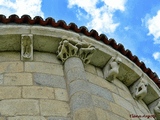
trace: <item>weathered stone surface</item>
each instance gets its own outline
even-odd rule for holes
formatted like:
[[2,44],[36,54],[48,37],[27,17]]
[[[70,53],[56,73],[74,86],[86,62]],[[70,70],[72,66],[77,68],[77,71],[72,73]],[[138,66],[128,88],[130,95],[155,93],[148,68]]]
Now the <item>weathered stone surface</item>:
[[64,101],[68,101],[69,100],[67,90],[65,89],[58,88],[54,88],[55,92],[55,99]]
[[43,98],[54,99],[54,89],[53,88],[45,87],[33,86],[29,86],[27,87],[23,87],[22,92],[22,93],[23,98]]
[[31,60],[29,61],[33,60],[33,35],[31,34],[22,34],[21,37],[21,60]]
[[64,75],[63,70],[63,66],[58,64],[45,63],[39,62],[25,62],[25,71],[28,72],[34,72],[45,73],[58,75],[63,76]]
[[65,102],[54,100],[40,100],[40,105],[41,115],[44,116],[60,116],[67,117],[67,116],[70,112],[70,110],[69,105]]
[[42,116],[17,116],[15,117],[8,117],[7,120],[47,120]]
[[63,63],[59,60],[57,58],[55,54],[51,53],[38,52],[34,52],[34,61],[39,62],[45,62],[58,64],[62,64]]
[[98,95],[96,96],[102,97],[110,101],[113,101],[113,98],[111,92],[108,90],[98,86],[90,83],[89,86],[91,90],[91,93],[94,95]]
[[2,85],[4,80],[3,78],[3,74],[0,74],[0,85]]
[[128,111],[121,106],[117,104],[110,102],[110,104],[112,112],[113,112],[118,115],[125,118],[126,119],[130,119],[130,115],[129,111]]
[[81,68],[73,68],[66,73],[67,83],[69,83],[75,80],[86,80],[86,74],[84,70],[83,72]]
[[22,72],[23,70],[23,62],[0,62],[0,73],[7,72]]
[[80,71],[85,71],[84,68],[84,67],[83,63],[81,59],[77,57],[70,57],[72,58],[68,58],[64,64],[64,68],[65,72],[67,72],[73,68],[78,68],[82,70]]
[[88,108],[93,109],[93,105],[91,95],[87,93],[83,92],[79,92],[75,93],[71,98],[70,101],[71,111],[75,112],[76,110],[86,108],[87,109]]
[[113,95],[113,99],[114,97],[115,103],[116,103],[126,109],[132,114],[135,114],[135,111],[132,104],[125,99],[120,96],[116,94],[112,93]]
[[93,74],[97,74],[96,70],[94,66],[90,64],[86,64],[84,67],[86,71],[92,73]]
[[104,110],[112,110],[110,108],[110,104],[108,103],[111,103],[107,100],[101,97],[100,97],[93,95],[92,94],[92,98],[94,106],[100,108]]
[[108,111],[105,111],[102,109],[96,107],[95,109],[97,117],[97,120],[109,120],[106,113]]
[[27,115],[38,115],[39,113],[39,104],[37,100],[23,99],[13,99],[9,100],[4,100],[0,101],[0,111],[1,115],[6,116]]
[[[106,112],[107,116],[108,119],[106,120],[122,120],[126,120],[126,119],[115,114],[111,112],[108,111]],[[130,119],[129,118],[129,120],[130,120]],[[133,118],[133,120],[134,120],[134,119]]]
[[13,61],[11,62],[15,61],[19,61],[20,59],[20,53],[18,52],[0,52],[0,62],[1,62],[5,61],[3,62],[9,61]]
[[8,99],[21,98],[21,88],[19,87],[11,87],[7,86],[9,87],[0,87],[0,100],[4,99]]
[[74,113],[73,120],[97,120],[97,118],[95,112],[94,113],[93,109],[89,109],[85,108],[87,109],[80,109]]
[[99,86],[107,89],[113,92],[118,93],[116,86],[102,78],[96,75],[94,75],[90,73],[87,72],[86,74],[87,76],[87,80],[90,80],[88,81]]
[[66,86],[66,83],[64,79],[64,77],[56,75],[47,74],[39,73],[34,73],[33,76],[34,82],[39,85],[46,86],[54,87],[59,88],[64,88],[65,90]]
[[4,85],[32,85],[33,83],[32,78],[32,74],[30,73],[6,73],[8,74],[4,74]]
[[72,120],[70,118],[62,117],[49,117],[48,120]]
[[0,120],[6,120],[6,118],[4,117],[0,117]]
[[69,94],[71,97],[74,93],[82,91],[81,92],[83,91],[84,92],[90,93],[90,89],[88,85],[87,81],[81,80],[76,80],[72,82],[69,84]]
[[137,105],[135,102],[135,101],[132,96],[128,91],[123,90],[119,88],[117,88],[120,96],[124,98],[134,105],[134,106],[138,106]]
[[101,69],[97,67],[96,66],[96,71],[98,76],[104,78],[103,75],[103,73]]

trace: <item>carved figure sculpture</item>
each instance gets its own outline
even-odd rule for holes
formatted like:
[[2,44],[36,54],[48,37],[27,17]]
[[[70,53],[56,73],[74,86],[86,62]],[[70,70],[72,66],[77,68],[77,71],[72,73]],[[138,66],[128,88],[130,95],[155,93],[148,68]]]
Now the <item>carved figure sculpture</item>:
[[154,113],[157,119],[159,120],[160,118],[160,100],[156,106],[155,106],[153,110],[154,110]]
[[119,73],[120,63],[121,60],[118,56],[115,60],[115,58],[112,58],[112,60],[109,64],[108,71],[106,78],[108,81],[111,81],[115,79]]
[[136,85],[135,91],[135,93],[134,97],[139,100],[141,100],[146,96],[147,92],[148,82],[146,80],[142,79],[142,81],[141,79],[139,83],[137,87]]
[[89,63],[95,49],[95,47],[90,44],[86,42],[83,42],[79,41],[75,38],[76,39],[64,37],[63,36],[62,40],[59,45],[58,49],[58,53],[57,57],[62,60],[63,63],[66,59],[67,59],[72,56],[79,57],[81,59],[82,59],[83,62],[87,64]]
[[21,53],[22,59],[28,59],[32,58],[32,54],[33,50],[32,45],[32,35],[28,36],[30,35],[22,35],[21,44]]

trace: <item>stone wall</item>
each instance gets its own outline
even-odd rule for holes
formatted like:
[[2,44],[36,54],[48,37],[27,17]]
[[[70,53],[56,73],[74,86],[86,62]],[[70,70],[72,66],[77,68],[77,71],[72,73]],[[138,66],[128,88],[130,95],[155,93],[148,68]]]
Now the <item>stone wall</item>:
[[[34,52],[33,61],[21,61],[20,52],[0,52],[0,120],[70,120],[74,119],[75,120],[139,120],[139,118],[134,118],[131,115],[152,115],[143,100],[134,100],[129,90],[123,83],[116,79],[112,83],[105,80],[103,74],[103,70],[90,64],[84,64],[84,71],[85,71],[83,76],[77,76],[76,73],[73,81],[68,82],[69,71],[77,67],[71,68],[65,68],[67,65],[64,66],[60,60],[58,60],[56,55],[52,53]],[[150,116],[149,120],[155,120]],[[79,61],[72,61],[73,64]],[[140,119],[148,119],[144,117]],[[72,59],[67,59],[70,61]],[[74,70],[73,73],[77,70]]]

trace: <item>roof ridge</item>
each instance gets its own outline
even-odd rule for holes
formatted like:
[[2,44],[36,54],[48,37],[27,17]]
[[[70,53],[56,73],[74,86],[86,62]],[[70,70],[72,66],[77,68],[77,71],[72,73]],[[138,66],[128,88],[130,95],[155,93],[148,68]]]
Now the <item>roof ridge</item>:
[[35,16],[33,19],[28,15],[24,15],[20,17],[18,15],[14,14],[10,15],[8,18],[4,15],[0,14],[0,23],[7,24],[11,23],[22,24],[26,24],[33,25],[37,24],[43,26],[49,26],[57,28],[61,28],[66,30],[70,30],[75,32],[77,33],[81,33],[89,37],[92,37],[98,41],[101,41],[107,45],[108,45],[117,51],[118,51],[123,55],[125,56],[133,62],[145,73],[160,87],[160,80],[157,74],[150,69],[151,68],[146,68],[146,67],[145,63],[139,60],[137,56],[134,55],[133,56],[131,51],[127,49],[125,50],[124,46],[121,44],[119,43],[118,45],[116,42],[113,38],[108,39],[108,38],[105,34],[101,34],[99,35],[97,31],[93,29],[90,31],[84,26],[82,26],[78,28],[76,24],[74,23],[69,23],[68,26],[64,20],[59,20],[56,22],[54,18],[49,17],[44,20],[43,18],[39,16]]

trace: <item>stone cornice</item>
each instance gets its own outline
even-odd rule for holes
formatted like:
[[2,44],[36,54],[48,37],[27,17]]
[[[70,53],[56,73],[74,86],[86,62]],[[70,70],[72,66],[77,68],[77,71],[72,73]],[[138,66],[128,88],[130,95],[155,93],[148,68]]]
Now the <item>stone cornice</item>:
[[[94,38],[88,37],[86,35],[82,34],[76,33],[72,31],[59,28],[46,27],[33,25],[15,25],[17,24],[10,25],[12,24],[6,25],[2,24],[0,28],[0,51],[21,51],[21,39],[22,35],[31,35],[33,38],[33,51],[37,51],[50,52],[56,54],[58,49],[59,43],[63,40],[63,36],[68,36],[66,37],[76,39],[80,41],[82,41],[94,45],[96,49],[89,63],[95,66],[103,69],[106,65],[109,65],[111,59],[117,57],[121,59],[118,64],[119,64],[119,71],[116,76],[116,79],[118,79],[128,87],[131,91],[131,93],[135,91],[134,88],[135,84],[139,84],[139,82],[143,73],[143,79],[144,79],[148,82],[147,93],[143,98],[143,100],[147,105],[150,104],[156,100],[159,99],[160,95],[160,90],[153,80],[149,78],[147,74],[144,73],[144,71],[128,58],[117,51],[110,46],[106,45],[103,43],[99,41],[94,40]],[[105,69],[104,72],[106,72]]]

